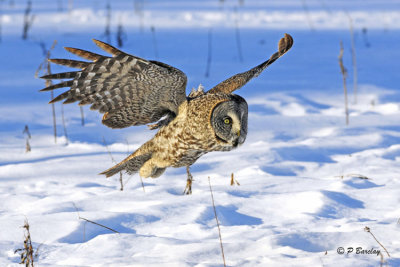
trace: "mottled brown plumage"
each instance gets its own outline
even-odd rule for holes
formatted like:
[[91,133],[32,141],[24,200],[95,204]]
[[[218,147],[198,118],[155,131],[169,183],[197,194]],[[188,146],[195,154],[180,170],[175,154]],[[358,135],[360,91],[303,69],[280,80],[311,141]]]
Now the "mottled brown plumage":
[[190,166],[201,156],[212,151],[228,151],[243,143],[247,134],[247,103],[243,98],[231,93],[235,90],[240,88],[251,79],[259,75],[262,71],[290,49],[294,40],[286,33],[279,43],[277,52],[272,55],[270,59],[250,70],[236,75],[222,82],[207,92],[203,91],[202,87],[186,96],[185,92],[187,79],[183,72],[169,65],[155,61],[150,61],[124,53],[118,49],[100,41],[93,40],[99,47],[114,56],[108,57],[83,50],[74,48],[65,48],[71,53],[92,61],[88,62],[62,59],[50,59],[54,63],[81,69],[76,71],[48,75],[41,77],[47,79],[73,79],[41,89],[46,91],[64,87],[70,87],[70,89],[54,98],[50,103],[62,100],[66,103],[79,101],[79,105],[91,104],[91,109],[104,113],[102,123],[111,128],[122,128],[134,125],[153,124],[148,126],[152,129],[160,128],[155,136],[117,165],[101,173],[108,177],[124,170],[131,174],[139,173],[143,177],[159,177],[167,167],[175,167]]

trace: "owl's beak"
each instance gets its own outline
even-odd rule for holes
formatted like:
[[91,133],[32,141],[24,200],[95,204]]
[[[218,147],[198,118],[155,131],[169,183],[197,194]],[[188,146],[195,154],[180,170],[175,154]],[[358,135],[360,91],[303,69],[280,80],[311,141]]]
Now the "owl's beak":
[[234,147],[236,147],[243,144],[246,138],[246,135],[245,134],[241,134],[240,131],[238,131],[237,136],[238,137],[234,139],[232,143]]

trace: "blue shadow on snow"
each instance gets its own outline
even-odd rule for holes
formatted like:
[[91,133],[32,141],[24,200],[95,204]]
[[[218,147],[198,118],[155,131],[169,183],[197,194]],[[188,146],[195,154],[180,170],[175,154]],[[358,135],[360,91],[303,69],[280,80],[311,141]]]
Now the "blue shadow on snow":
[[[92,220],[95,222],[102,225],[112,229],[120,233],[137,233],[131,226],[147,222],[145,223],[154,222],[160,219],[154,216],[148,216],[137,214],[123,214],[109,218],[97,220]],[[88,241],[100,235],[107,234],[111,234],[116,233],[101,226],[88,222],[82,219],[79,227],[68,235],[58,240],[59,242],[72,244],[81,243]]]
[[[263,223],[262,219],[250,216],[237,212],[237,208],[233,206],[216,206],[216,208],[218,219],[221,225],[227,226],[248,225],[259,225]],[[213,207],[210,206],[204,211],[196,221],[197,223],[204,224],[211,220],[215,220],[215,217]]]
[[[295,233],[297,234],[290,234],[280,237],[277,243],[282,246],[288,246],[297,249],[309,252],[320,252],[328,250],[329,249],[318,244],[312,242],[313,236],[313,235],[309,236],[305,236]],[[317,235],[314,237],[318,240],[319,239]]]
[[343,183],[347,185],[356,189],[365,189],[385,186],[383,185],[378,185],[365,179],[356,178],[352,178],[352,179],[344,181]]
[[360,209],[364,208],[364,203],[356,199],[350,197],[343,193],[323,190],[321,192],[328,198],[334,202],[323,206],[319,212],[315,214],[318,217],[334,219],[341,218],[343,217],[342,210],[345,210],[347,208],[356,209]]

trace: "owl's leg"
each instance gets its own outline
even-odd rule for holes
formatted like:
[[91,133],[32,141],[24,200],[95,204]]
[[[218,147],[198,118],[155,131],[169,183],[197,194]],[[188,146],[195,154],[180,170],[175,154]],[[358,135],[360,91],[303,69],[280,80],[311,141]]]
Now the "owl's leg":
[[183,193],[187,195],[192,194],[192,187],[193,177],[190,172],[189,166],[186,167],[187,175],[187,182],[186,187]]

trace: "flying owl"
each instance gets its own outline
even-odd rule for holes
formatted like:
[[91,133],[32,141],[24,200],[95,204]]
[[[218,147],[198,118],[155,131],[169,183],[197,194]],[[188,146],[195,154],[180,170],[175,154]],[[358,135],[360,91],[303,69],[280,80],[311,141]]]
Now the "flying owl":
[[109,177],[122,171],[132,174],[138,173],[143,178],[151,177],[156,178],[163,174],[167,167],[186,167],[188,177],[187,192],[192,192],[190,187],[192,179],[189,168],[201,156],[212,151],[229,151],[244,143],[247,134],[248,106],[244,98],[231,93],[243,86],[251,79],[257,76],[266,68],[289,50],[293,44],[293,39],[288,33],[279,42],[277,51],[268,60],[245,72],[237,74],[220,83],[205,93],[201,86],[186,96],[187,77],[183,72],[162,62],[147,60],[127,54],[108,44],[97,40],[93,40],[98,47],[113,55],[109,57],[79,49],[66,47],[66,50],[91,62],[63,59],[49,59],[53,63],[80,69],[78,71],[53,74],[40,77],[46,79],[73,79],[46,87],[40,91],[47,91],[66,87],[70,89],[56,97],[49,103],[64,100],[64,104],[78,101],[80,105],[91,104],[90,109],[104,113],[102,123],[111,128],[120,128],[148,124],[150,129],[159,129],[155,136],[118,164],[101,173]]

